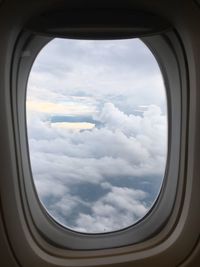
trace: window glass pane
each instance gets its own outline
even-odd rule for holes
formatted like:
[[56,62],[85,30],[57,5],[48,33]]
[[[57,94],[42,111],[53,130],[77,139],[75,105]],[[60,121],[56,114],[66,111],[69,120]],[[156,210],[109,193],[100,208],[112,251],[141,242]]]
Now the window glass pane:
[[164,177],[167,154],[167,141],[168,135],[166,94],[162,76],[157,61],[145,44],[140,39],[94,41],[82,40],[55,39],[44,47],[38,55],[31,70],[27,87],[27,97],[26,102],[28,138],[31,166],[34,183],[40,200],[46,210],[57,222],[70,229],[85,233],[101,233],[119,230],[132,225],[145,216],[154,204],[159,194]]

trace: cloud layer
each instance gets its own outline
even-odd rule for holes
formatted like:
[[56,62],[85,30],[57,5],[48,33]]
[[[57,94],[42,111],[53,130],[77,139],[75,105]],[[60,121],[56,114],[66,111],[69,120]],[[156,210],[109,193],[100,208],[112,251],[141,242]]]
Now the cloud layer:
[[113,231],[128,227],[145,215],[151,207],[159,193],[164,175],[167,150],[167,125],[165,92],[158,66],[153,56],[141,41],[137,40],[111,41],[85,41],[61,40],[57,39],[47,45],[35,61],[29,80],[27,92],[27,120],[29,144],[32,172],[36,188],[40,199],[46,209],[56,221],[71,229],[82,232],[97,233]]

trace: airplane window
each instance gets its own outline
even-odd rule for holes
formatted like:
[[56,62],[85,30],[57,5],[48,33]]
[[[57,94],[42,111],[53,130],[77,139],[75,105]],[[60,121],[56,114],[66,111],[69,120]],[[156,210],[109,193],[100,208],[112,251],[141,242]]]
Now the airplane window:
[[168,128],[167,117],[167,102],[165,88],[161,72],[158,63],[148,47],[139,39],[115,40],[88,40],[54,39],[43,48],[36,58],[30,73],[27,88],[26,108],[28,140],[33,181],[40,201],[47,212],[55,221],[71,230],[83,233],[103,233],[121,230],[134,224],[143,218],[150,211],[159,195],[164,178],[167,155]]

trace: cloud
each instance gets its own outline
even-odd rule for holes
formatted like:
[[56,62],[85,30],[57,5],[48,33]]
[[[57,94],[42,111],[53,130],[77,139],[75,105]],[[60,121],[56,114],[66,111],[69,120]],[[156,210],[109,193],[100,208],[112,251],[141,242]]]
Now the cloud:
[[[130,226],[145,215],[153,204],[159,192],[164,177],[167,149],[167,124],[165,92],[158,66],[148,49],[141,42],[123,41],[117,45],[111,41],[103,43],[103,47],[100,43],[56,40],[48,45],[49,49],[43,50],[33,66],[28,85],[27,96],[27,120],[28,136],[31,164],[34,182],[40,199],[47,211],[59,222],[69,228],[79,231],[92,233],[113,231]],[[133,47],[137,48],[139,52],[135,54]],[[133,63],[140,58],[141,63]],[[53,115],[57,116],[52,120]]]
[[85,231],[94,233],[99,232],[107,232],[119,229],[122,229],[132,224],[140,218],[145,215],[148,209],[143,202],[146,194],[143,191],[126,188],[122,188],[110,186],[110,191],[104,196],[94,203],[91,208],[91,214],[79,213],[78,217],[74,226],[74,229],[78,231]]
[[29,111],[45,113],[53,115],[54,114],[66,114],[66,113],[71,116],[74,115],[79,115],[83,114],[85,115],[95,112],[95,107],[92,107],[88,105],[82,105],[76,102],[69,102],[69,101],[66,103],[55,103],[44,101],[46,102],[31,101],[27,101],[27,107]]
[[[151,183],[156,181],[150,177],[160,177],[158,184],[159,189],[164,173],[166,158],[166,134],[160,134],[166,127],[166,117],[161,114],[159,107],[151,106],[144,112],[142,117],[133,115],[127,115],[117,109],[112,103],[106,103],[101,112],[95,119],[99,119],[103,123],[104,127],[81,131],[71,131],[65,128],[55,128],[38,117],[38,121],[28,125],[29,137],[29,143],[33,175],[38,193],[49,212],[64,225],[83,232],[88,231],[92,232],[117,230],[122,227],[126,227],[132,224],[144,215],[152,204],[145,201],[148,192],[134,189],[134,184],[129,188],[122,186],[118,181],[121,179],[121,183],[129,177],[134,179],[143,181],[144,177]],[[100,195],[98,199],[93,203],[86,203],[77,194],[75,198],[71,193],[71,188],[75,186],[81,190],[83,184],[93,184],[97,187],[104,185],[108,180],[110,184],[106,196]],[[69,225],[71,211],[77,210],[77,214],[73,215],[74,219]],[[54,197],[54,201],[49,204],[49,197]],[[87,208],[85,214],[83,211]],[[117,180],[118,186],[115,185]]]
[[50,99],[54,102],[59,101],[65,101],[70,95],[74,95],[78,92],[87,92],[87,95],[106,102],[113,101],[116,96],[121,95],[127,99],[117,99],[119,105],[130,112],[131,108],[138,106],[138,103],[146,105],[153,104],[164,107],[165,96],[162,76],[158,64],[148,48],[139,40],[135,39],[129,40],[107,41],[103,42],[99,41],[84,41],[55,39],[51,42],[40,52],[29,76],[27,98],[30,100],[35,98],[46,101]]

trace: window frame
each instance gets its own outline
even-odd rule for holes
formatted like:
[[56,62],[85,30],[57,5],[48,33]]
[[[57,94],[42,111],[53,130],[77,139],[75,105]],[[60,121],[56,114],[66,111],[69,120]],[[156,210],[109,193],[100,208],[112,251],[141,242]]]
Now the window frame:
[[[39,266],[44,267],[79,266],[115,266],[119,267],[132,266],[136,267],[153,266],[163,267],[176,266],[198,266],[200,249],[199,234],[200,217],[198,212],[199,208],[200,169],[199,158],[200,151],[199,146],[200,127],[199,122],[200,107],[199,103],[200,95],[200,75],[199,30],[197,26],[200,22],[199,9],[192,1],[188,1],[179,7],[177,0],[171,4],[166,1],[151,2],[144,0],[133,2],[127,1],[123,2],[107,1],[96,2],[92,1],[68,1],[45,0],[41,2],[31,0],[27,2],[19,2],[5,1],[1,7],[1,14],[0,18],[1,24],[0,31],[1,35],[0,72],[1,77],[0,82],[0,102],[1,134],[0,143],[1,147],[0,182],[1,197],[0,204],[1,230],[3,246],[3,253],[6,252],[2,259],[5,265],[34,267]],[[180,160],[180,166],[176,200],[169,219],[159,232],[144,242],[119,248],[94,251],[76,251],[65,248],[58,248],[55,243],[50,244],[42,235],[34,224],[28,207],[23,184],[23,175],[20,157],[18,129],[15,112],[16,98],[16,87],[18,63],[17,56],[21,56],[16,48],[21,38],[20,34],[29,18],[49,9],[72,7],[79,7],[102,6],[108,8],[116,7],[139,8],[154,12],[169,19],[174,28],[176,38],[169,38],[169,44],[174,51],[179,65],[181,79],[182,111],[182,124]]]
[[[149,47],[156,59],[160,67],[163,77],[166,89],[168,109],[168,153],[164,180],[159,196],[152,209],[138,222],[132,226],[122,230],[109,233],[95,234],[88,234],[76,232],[63,227],[54,221],[45,210],[38,197],[31,174],[26,125],[26,89],[29,73],[34,60],[43,46],[49,42],[52,38],[33,35],[24,32],[18,44],[15,60],[17,61],[17,67],[16,71],[17,83],[13,93],[13,108],[15,119],[15,131],[18,136],[18,158],[21,169],[21,189],[24,203],[28,212],[27,216],[31,225],[30,229],[36,228],[39,234],[39,239],[43,238],[49,243],[61,248],[66,248],[74,250],[106,250],[128,246],[146,241],[160,232],[162,228],[167,222],[170,216],[173,211],[175,200],[177,200],[177,189],[181,183],[180,174],[180,163],[184,161],[181,157],[185,154],[180,151],[185,147],[181,147],[180,140],[184,142],[184,135],[183,120],[181,112],[184,99],[182,95],[182,74],[180,77],[180,72],[186,71],[185,66],[180,64],[181,59],[183,62],[183,55],[176,34],[172,32],[166,34],[155,36],[142,38],[145,44]],[[177,46],[176,52],[172,47],[170,41],[176,42]],[[179,50],[179,55],[176,54]]]

